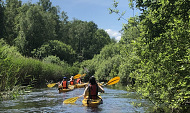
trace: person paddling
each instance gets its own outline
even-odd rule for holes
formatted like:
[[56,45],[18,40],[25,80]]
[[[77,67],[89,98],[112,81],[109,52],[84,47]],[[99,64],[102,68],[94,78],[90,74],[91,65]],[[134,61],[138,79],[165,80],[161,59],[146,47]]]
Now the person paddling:
[[88,87],[86,87],[83,94],[84,98],[87,98],[88,96],[88,99],[97,99],[98,97],[98,92],[104,93],[104,89],[100,86],[98,85],[96,81],[94,76],[92,76],[91,78],[90,76],[89,83]]
[[82,83],[81,78],[80,76],[77,80],[77,84],[81,84]]
[[74,81],[73,76],[71,76],[70,81],[70,85],[75,85]]
[[57,89],[68,89],[67,77],[63,77],[63,79],[61,83],[60,82],[58,86],[59,88]]

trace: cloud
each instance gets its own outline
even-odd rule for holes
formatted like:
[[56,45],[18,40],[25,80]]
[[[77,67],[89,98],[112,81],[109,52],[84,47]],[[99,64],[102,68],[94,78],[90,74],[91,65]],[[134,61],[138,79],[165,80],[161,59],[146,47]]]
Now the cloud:
[[114,37],[118,42],[121,38],[121,33],[120,33],[117,31],[110,29],[108,29],[104,30],[108,33],[111,38]]

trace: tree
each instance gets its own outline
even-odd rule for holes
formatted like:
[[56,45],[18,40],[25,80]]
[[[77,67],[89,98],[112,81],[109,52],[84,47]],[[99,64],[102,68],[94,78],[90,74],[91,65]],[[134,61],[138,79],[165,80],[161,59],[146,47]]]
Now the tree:
[[55,28],[56,24],[56,20],[53,14],[51,13],[42,11],[40,6],[36,5],[35,5],[28,7],[28,11],[24,9],[28,6],[24,6],[20,9],[21,13],[18,15],[17,24],[18,22],[17,28],[17,32],[18,30],[19,34],[16,40],[15,45],[20,48],[18,49],[21,51],[26,48],[21,48],[17,45],[22,42],[19,42],[19,40],[21,41],[23,40],[17,39],[22,36],[25,41],[23,44],[25,44],[25,45],[21,47],[25,47],[28,49],[23,54],[28,56],[32,56],[31,51],[33,51],[33,49],[36,49],[40,47],[43,43],[47,42],[52,39],[55,39],[56,35]]
[[67,62],[68,63],[73,64],[71,63],[75,62],[75,52],[70,45],[68,45],[57,40],[51,40],[51,41],[44,43],[41,47],[37,49],[32,52],[35,56],[36,57],[42,59],[51,55],[55,56],[60,58],[60,60],[63,60]]
[[4,38],[8,44],[13,45],[13,42],[14,40],[17,36],[17,32],[15,32],[15,18],[19,12],[18,13],[18,8],[21,7],[21,1],[17,0],[6,0],[6,3],[4,13],[4,23],[5,27]]
[[47,11],[51,9],[52,2],[49,1],[51,0],[39,0],[38,4],[42,6],[43,10],[43,11]]
[[111,40],[109,36],[105,31],[101,30],[98,29],[96,24],[95,23],[91,21],[89,22],[77,20],[74,20],[69,23],[68,38],[68,42],[73,48],[76,52],[77,53],[80,60],[84,60],[93,58],[94,54],[100,53],[99,52],[104,46],[105,45],[111,42]]
[[56,28],[58,29],[56,29],[57,33],[57,40],[59,40],[63,42],[63,43],[70,44],[69,42],[68,33],[70,25],[68,19],[68,15],[67,17],[66,12],[62,11],[60,17],[59,22]]
[[139,64],[140,68],[133,74],[136,79],[136,85],[138,88],[137,90],[150,99],[154,101],[155,105],[159,107],[164,104],[170,108],[176,110],[186,110],[185,102],[189,101],[190,92],[186,89],[189,89],[190,81],[187,73],[190,73],[189,68],[189,53],[190,44],[189,23],[189,9],[186,7],[190,7],[189,1],[171,0],[163,1],[135,0],[136,4],[138,8],[143,9],[143,13],[140,18],[141,18],[141,32],[140,36],[139,41],[140,46],[137,52],[142,62]]
[[104,32],[106,31],[102,29],[98,29],[95,33],[94,38],[92,41],[93,43],[89,49],[89,52],[91,52],[92,58],[95,54],[99,54],[102,48],[106,45],[107,45],[111,43],[111,40],[107,32]]
[[0,1],[0,38],[3,38],[4,37],[3,34],[5,32],[4,29],[5,31],[4,20],[4,7],[2,1]]

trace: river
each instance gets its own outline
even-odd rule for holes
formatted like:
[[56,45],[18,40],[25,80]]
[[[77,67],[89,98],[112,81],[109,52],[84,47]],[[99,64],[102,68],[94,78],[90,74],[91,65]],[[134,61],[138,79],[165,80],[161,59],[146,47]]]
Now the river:
[[[62,113],[60,112],[69,113],[141,113],[148,112],[151,108],[151,103],[145,100],[141,99],[135,99],[138,95],[134,92],[128,92],[124,90],[120,90],[108,88],[104,87],[105,93],[103,93],[99,94],[101,95],[103,100],[103,104],[100,105],[96,108],[86,107],[82,105],[82,97],[78,99],[75,103],[76,104],[63,104],[64,100],[69,98],[79,96],[83,94],[84,88],[79,88],[75,89],[72,91],[64,93],[59,94],[57,88],[55,87],[53,88],[48,88],[36,89],[29,93],[27,93],[14,100],[10,100],[0,101],[0,112],[11,112],[15,113],[26,112],[45,112]],[[140,103],[140,106],[135,106],[136,104],[139,105]],[[131,103],[136,103],[135,105]]]

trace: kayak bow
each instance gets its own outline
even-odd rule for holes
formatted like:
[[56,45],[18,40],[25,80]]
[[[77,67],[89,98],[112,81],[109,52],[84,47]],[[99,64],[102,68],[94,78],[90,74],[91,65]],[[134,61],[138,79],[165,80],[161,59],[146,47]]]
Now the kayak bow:
[[71,91],[74,89],[74,86],[71,86],[67,89],[59,89],[59,93]]
[[100,98],[94,99],[88,99],[88,96],[85,100],[84,98],[82,102],[84,106],[92,107],[96,107],[101,104],[103,103],[101,96],[97,96]]

